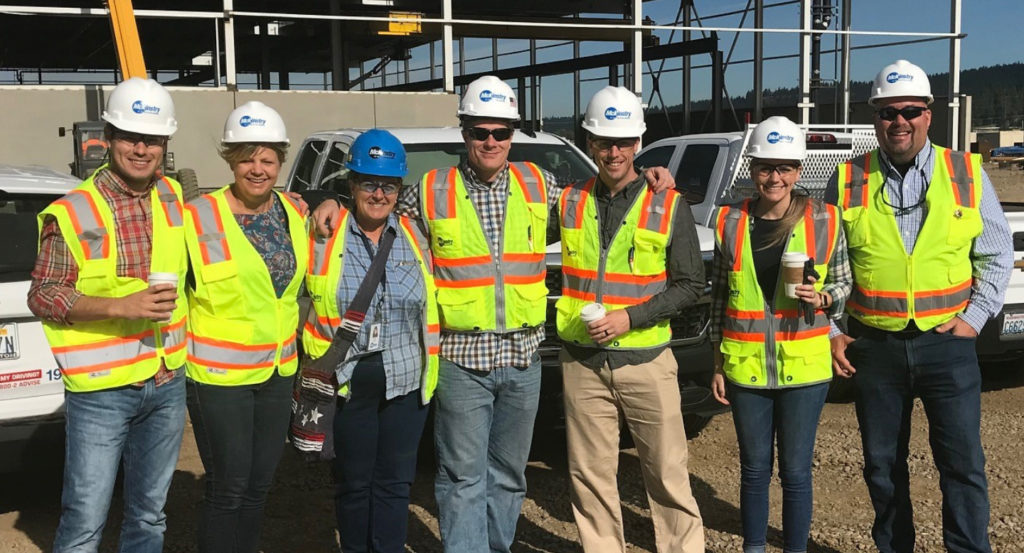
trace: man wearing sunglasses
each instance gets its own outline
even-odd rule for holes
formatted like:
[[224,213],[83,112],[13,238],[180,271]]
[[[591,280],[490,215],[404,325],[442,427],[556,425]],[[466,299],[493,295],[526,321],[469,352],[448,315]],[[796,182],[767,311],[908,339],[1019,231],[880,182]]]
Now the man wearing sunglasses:
[[[119,551],[161,552],[166,521],[163,509],[181,443],[185,418],[186,302],[185,296],[186,254],[180,184],[159,174],[168,139],[177,129],[174,106],[169,93],[153,79],[131,78],[120,83],[110,94],[103,115],[109,160],[79,187],[40,213],[40,245],[28,299],[29,308],[44,321],[46,335],[62,372],[66,393],[66,446],[61,515],[53,548],[55,553],[98,551],[119,467],[123,464],[124,504]],[[164,282],[150,286],[146,282],[159,272]]]
[[879,148],[864,156],[839,165],[826,190],[826,200],[841,206],[855,285],[846,305],[849,321],[846,335],[834,327],[831,333],[834,372],[841,378],[853,378],[857,391],[856,407],[865,459],[864,475],[875,511],[872,535],[880,553],[912,553],[915,537],[909,488],[908,447],[914,397],[921,398],[929,424],[930,441],[943,495],[943,539],[948,551],[990,553],[988,534],[989,504],[980,431],[980,373],[975,350],[977,336],[987,320],[998,314],[1013,265],[1011,233],[979,155],[947,150],[928,141],[932,98],[928,78],[920,67],[900,59],[876,75],[869,104],[876,109],[874,122]]

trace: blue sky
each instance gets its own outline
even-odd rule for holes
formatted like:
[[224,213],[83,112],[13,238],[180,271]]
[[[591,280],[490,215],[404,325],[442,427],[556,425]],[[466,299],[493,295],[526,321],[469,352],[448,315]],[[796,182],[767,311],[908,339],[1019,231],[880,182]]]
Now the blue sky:
[[[1019,0],[963,0],[962,32],[968,34],[962,43],[962,69],[1024,61],[1024,51],[1018,39],[1024,17],[1024,3]],[[950,4],[948,0],[853,0],[851,23],[854,31],[927,32],[948,32],[950,28]],[[909,59],[931,73],[947,72],[949,62],[949,40],[855,50],[851,53],[851,79],[869,81],[881,67],[898,58]],[[740,33],[731,57],[732,64],[726,69],[726,87],[732,96],[744,94],[752,85],[752,63],[740,63],[753,57],[753,33]],[[571,75],[545,77],[542,84],[542,109],[545,116],[567,114],[571,106]],[[798,58],[765,62],[764,84],[766,88],[793,87],[799,83]],[[765,9],[765,26],[769,28],[798,28],[800,15],[798,3]],[[665,62],[661,85],[666,104],[678,104],[681,98],[681,72],[668,72],[681,66],[679,59]],[[486,59],[467,62],[467,73],[490,70],[490,39],[468,39],[466,43],[467,61],[479,56]],[[799,53],[798,34],[765,34],[765,57]],[[662,25],[672,24],[680,0],[656,0],[644,3],[644,14]],[[744,9],[746,0],[694,0],[696,11],[702,17]],[[607,82],[607,69],[585,71],[582,92],[583,102]],[[695,100],[710,96],[710,69],[698,68],[693,71],[692,95]],[[539,49],[538,62],[553,61],[572,57],[571,45]],[[822,55],[822,73],[824,79],[839,78],[838,53]],[[876,37],[854,36],[853,48],[913,39],[906,37]],[[704,25],[719,27],[741,27],[741,14],[710,19]],[[528,54],[501,55],[498,67],[511,67],[529,64]],[[582,48],[583,55],[615,50],[619,44],[585,43]],[[501,40],[498,53],[526,49],[528,42],[524,40]],[[727,57],[736,33],[719,33],[719,43]],[[426,48],[415,50],[412,67],[426,67]],[[826,35],[822,42],[822,49],[839,48],[838,35]],[[709,56],[693,56],[693,66],[707,65]],[[651,80],[646,78],[644,100],[650,99]],[[426,78],[424,69],[412,74],[412,81]],[[839,28],[838,5],[831,29]],[[752,11],[742,26],[753,27]],[[669,31],[660,32],[663,44],[669,41]],[[770,5],[778,0],[765,0]],[[656,98],[651,105],[660,105]]]

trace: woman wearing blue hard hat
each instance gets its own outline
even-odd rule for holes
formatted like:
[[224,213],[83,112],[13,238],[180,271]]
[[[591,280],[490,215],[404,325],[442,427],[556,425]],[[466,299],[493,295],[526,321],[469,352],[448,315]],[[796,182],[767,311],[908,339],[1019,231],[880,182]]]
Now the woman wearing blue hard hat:
[[429,245],[418,227],[408,219],[392,213],[407,170],[405,150],[399,140],[387,131],[374,129],[362,133],[352,144],[346,165],[352,198],[349,209],[342,209],[337,233],[328,238],[315,237],[306,283],[315,309],[303,333],[303,346],[313,359],[326,355],[331,347],[345,349],[334,371],[338,387],[333,424],[336,513],[342,552],[404,552],[410,488],[415,474],[417,449],[437,379],[439,330]]

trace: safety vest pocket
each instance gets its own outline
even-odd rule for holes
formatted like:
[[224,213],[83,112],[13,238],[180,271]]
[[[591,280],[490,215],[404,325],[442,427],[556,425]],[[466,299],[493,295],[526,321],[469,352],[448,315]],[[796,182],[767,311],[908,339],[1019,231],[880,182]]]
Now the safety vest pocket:
[[653,275],[665,272],[666,268],[666,248],[669,236],[638,227],[635,232],[633,240],[633,249],[630,262],[631,272],[636,275]]
[[818,382],[829,379],[831,375],[831,361],[830,344],[825,336],[808,339],[778,342],[779,352],[778,360],[779,372],[779,385],[788,386]]
[[858,207],[847,209],[842,211],[842,218],[845,232],[849,248],[866,245],[870,243],[870,226],[867,219],[864,215],[866,210],[862,207]]
[[529,245],[534,253],[545,253],[547,244],[547,227],[548,209],[546,204],[536,203],[528,203],[527,205],[531,216],[528,239]]
[[506,302],[507,309],[511,309],[507,316],[508,326],[513,327],[528,327],[543,323],[546,316],[546,310],[548,290],[544,279],[534,283],[511,286],[514,294],[519,297],[519,301],[511,302]]
[[748,342],[727,339],[722,341],[721,350],[724,359],[723,370],[729,379],[739,385],[751,387],[761,387],[766,385],[764,342]]
[[463,257],[463,246],[459,220],[453,218],[451,219],[438,219],[431,222],[430,226],[431,236],[430,234],[431,249],[435,256],[439,258],[458,258]]
[[488,316],[487,303],[484,299],[483,294],[485,290],[493,293],[493,287],[474,288],[439,288],[437,294],[437,301],[443,323],[445,328],[458,331],[469,331],[480,330],[485,327],[493,328],[494,322],[494,314],[492,310]]
[[980,211],[977,209],[958,206],[954,206],[949,225],[949,231],[947,235],[947,243],[953,245],[964,246],[981,234],[983,225],[981,218]]

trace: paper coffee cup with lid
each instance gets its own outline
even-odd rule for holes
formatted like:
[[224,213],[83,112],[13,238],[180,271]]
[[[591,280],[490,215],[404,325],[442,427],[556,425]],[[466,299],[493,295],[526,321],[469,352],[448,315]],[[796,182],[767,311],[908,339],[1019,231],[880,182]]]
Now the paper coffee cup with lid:
[[809,258],[804,252],[785,252],[782,257],[782,264],[783,280],[785,287],[785,293],[787,297],[796,298],[796,286],[803,283],[804,275],[804,265]]
[[148,285],[151,287],[161,284],[170,284],[177,288],[178,280],[178,274],[169,272],[153,272],[149,274],[148,281]]
[[580,318],[587,324],[600,320],[606,316],[606,309],[602,304],[596,303],[589,303],[582,308],[580,314]]

